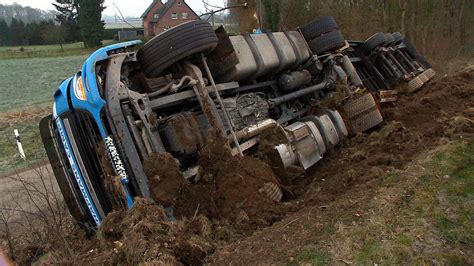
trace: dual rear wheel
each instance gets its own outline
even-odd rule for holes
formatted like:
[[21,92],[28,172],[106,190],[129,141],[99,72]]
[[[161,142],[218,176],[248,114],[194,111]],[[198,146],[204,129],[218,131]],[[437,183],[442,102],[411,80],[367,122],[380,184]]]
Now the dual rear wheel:
[[334,51],[345,46],[346,42],[334,18],[330,16],[326,16],[315,20],[300,28],[299,29],[308,43],[310,48],[313,53],[318,55],[323,54],[327,52]]

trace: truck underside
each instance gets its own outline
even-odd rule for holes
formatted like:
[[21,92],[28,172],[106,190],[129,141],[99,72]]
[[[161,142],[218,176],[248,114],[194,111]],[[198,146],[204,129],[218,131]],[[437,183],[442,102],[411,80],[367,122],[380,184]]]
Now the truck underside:
[[[175,172],[172,178],[181,178],[186,182],[198,183],[204,171],[199,163],[200,155],[209,143],[218,143],[233,156],[250,156],[263,153],[272,167],[280,172],[308,169],[322,159],[325,153],[337,146],[344,138],[374,128],[383,121],[378,102],[394,101],[398,92],[405,90],[415,91],[434,76],[434,72],[426,61],[402,35],[378,33],[364,42],[344,40],[332,17],[324,17],[294,31],[236,36],[229,37],[222,27],[214,31],[206,21],[194,21],[183,24],[155,37],[142,47],[138,53],[133,53],[133,45],[107,50],[107,57],[94,64],[98,96],[106,103],[96,113],[83,106],[75,105],[71,91],[77,92],[77,83],[69,81],[69,108],[67,112],[43,119],[40,127],[49,158],[69,209],[76,220],[87,228],[95,228],[112,209],[132,207],[134,197],[151,198],[167,207],[173,206],[166,193],[160,193],[160,180],[165,180],[171,168]],[[263,183],[259,191],[275,202],[285,199],[281,188],[282,179]],[[270,135],[280,136],[272,139],[271,150],[259,147],[263,137]],[[150,164],[160,171],[149,171]],[[90,91],[91,83],[85,87]]]

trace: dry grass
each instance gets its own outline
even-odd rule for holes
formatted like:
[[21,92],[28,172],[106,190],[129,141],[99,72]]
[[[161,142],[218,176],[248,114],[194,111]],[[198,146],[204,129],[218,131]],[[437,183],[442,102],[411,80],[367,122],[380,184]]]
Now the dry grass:
[[19,264],[30,264],[51,250],[63,256],[74,257],[74,252],[71,239],[76,235],[77,229],[68,212],[58,187],[51,171],[49,167],[40,167],[27,173],[19,174],[2,180],[2,185],[0,207],[0,236],[1,244],[8,253],[9,256]]

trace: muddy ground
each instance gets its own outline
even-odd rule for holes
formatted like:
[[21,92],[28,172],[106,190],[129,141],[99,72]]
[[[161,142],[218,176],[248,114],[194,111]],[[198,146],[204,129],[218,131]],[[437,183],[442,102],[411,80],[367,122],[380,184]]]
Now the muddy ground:
[[[262,160],[249,157],[241,159],[230,156],[218,141],[209,143],[201,152],[199,164],[207,169],[200,174],[201,180],[195,184],[186,184],[157,175],[164,170],[147,167],[148,174],[156,177],[151,182],[166,184],[173,193],[166,195],[151,191],[157,203],[139,199],[131,211],[118,211],[109,215],[95,237],[89,240],[79,234],[72,245],[75,252],[74,262],[99,264],[178,263],[190,264],[235,262],[239,264],[288,263],[305,246],[316,239],[315,234],[321,233],[331,222],[345,212],[364,204],[364,200],[373,195],[380,184],[380,179],[394,171],[403,170],[416,158],[448,139],[471,138],[474,133],[474,69],[469,69],[449,76],[439,77],[414,94],[401,96],[397,102],[382,106],[385,122],[380,127],[347,140],[301,177],[280,182],[270,166]],[[273,202],[261,192],[260,188],[267,182],[280,183],[284,189],[284,200],[280,203]],[[58,250],[51,250],[42,259],[47,262],[64,263],[73,262]],[[179,175],[171,162],[164,165],[166,172]],[[175,207],[172,214],[161,205]]]
[[[302,248],[319,239],[313,235],[320,233],[323,236],[325,230],[347,213],[354,212],[374,195],[383,177],[406,168],[413,160],[417,160],[436,146],[454,139],[472,139],[474,132],[474,68],[456,74],[436,79],[415,94],[402,96],[396,103],[383,106],[384,125],[368,133],[359,135],[347,141],[342,148],[335,150],[308,172],[305,178],[300,179],[300,184],[294,184],[294,191],[297,195],[296,199],[287,203],[295,212],[288,215],[280,222],[236,243],[221,247],[205,261],[213,263],[223,263],[231,261],[238,261],[244,263],[288,263],[298,255]],[[347,264],[347,261],[341,260],[336,262]],[[335,254],[343,252],[339,250]]]

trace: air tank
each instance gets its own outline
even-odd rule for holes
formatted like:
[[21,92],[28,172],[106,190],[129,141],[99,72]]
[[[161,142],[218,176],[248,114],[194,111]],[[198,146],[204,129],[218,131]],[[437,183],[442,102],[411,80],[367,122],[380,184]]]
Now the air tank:
[[311,82],[311,75],[308,70],[303,70],[301,71],[296,71],[286,74],[280,75],[278,79],[278,85],[279,89],[285,92],[292,91],[305,85]]

